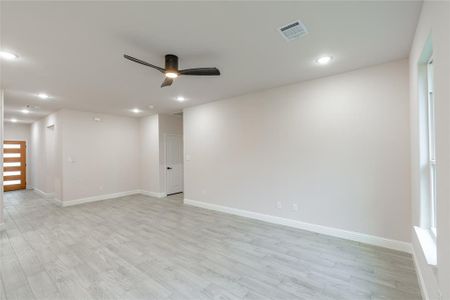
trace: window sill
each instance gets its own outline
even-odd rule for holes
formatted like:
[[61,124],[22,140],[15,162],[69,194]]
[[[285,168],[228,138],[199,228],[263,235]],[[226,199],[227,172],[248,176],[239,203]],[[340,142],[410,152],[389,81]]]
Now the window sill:
[[415,232],[420,244],[424,255],[428,265],[432,267],[436,267],[437,265],[437,257],[436,242],[430,230],[425,229],[415,226],[415,228],[414,226]]

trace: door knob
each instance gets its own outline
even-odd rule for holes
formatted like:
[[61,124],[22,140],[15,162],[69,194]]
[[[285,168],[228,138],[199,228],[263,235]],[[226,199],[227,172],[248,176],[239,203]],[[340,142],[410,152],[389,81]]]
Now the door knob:
[[167,167],[167,170],[171,170],[172,168],[171,167]]

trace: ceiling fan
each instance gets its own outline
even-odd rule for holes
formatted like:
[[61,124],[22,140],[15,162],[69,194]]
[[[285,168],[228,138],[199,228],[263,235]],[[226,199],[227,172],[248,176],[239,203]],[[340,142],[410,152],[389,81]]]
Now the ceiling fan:
[[165,74],[165,79],[161,85],[161,88],[172,84],[174,79],[181,75],[207,76],[220,76],[220,71],[216,68],[193,68],[181,70],[178,69],[178,56],[171,54],[165,55],[165,68],[159,67],[128,55],[124,54],[124,58],[137,63],[153,68]]

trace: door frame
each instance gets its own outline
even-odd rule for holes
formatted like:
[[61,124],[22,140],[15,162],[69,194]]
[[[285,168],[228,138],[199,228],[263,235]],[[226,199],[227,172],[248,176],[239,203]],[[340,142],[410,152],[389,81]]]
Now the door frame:
[[171,134],[165,133],[163,134],[164,138],[164,149],[163,158],[164,178],[164,192],[167,197],[167,195],[171,195],[173,194],[168,194],[167,179],[167,138],[168,136],[172,136],[181,137],[182,145],[182,157],[181,162],[183,167],[182,174],[182,190],[181,192],[173,193],[174,194],[184,193],[184,145],[183,134]]

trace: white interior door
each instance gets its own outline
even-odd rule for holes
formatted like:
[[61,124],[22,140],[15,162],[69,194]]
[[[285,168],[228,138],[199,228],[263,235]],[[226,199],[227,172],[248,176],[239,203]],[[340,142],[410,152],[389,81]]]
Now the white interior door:
[[183,152],[182,135],[171,135],[167,134],[165,138],[165,144],[166,176],[166,193],[168,194],[179,193],[183,191]]

